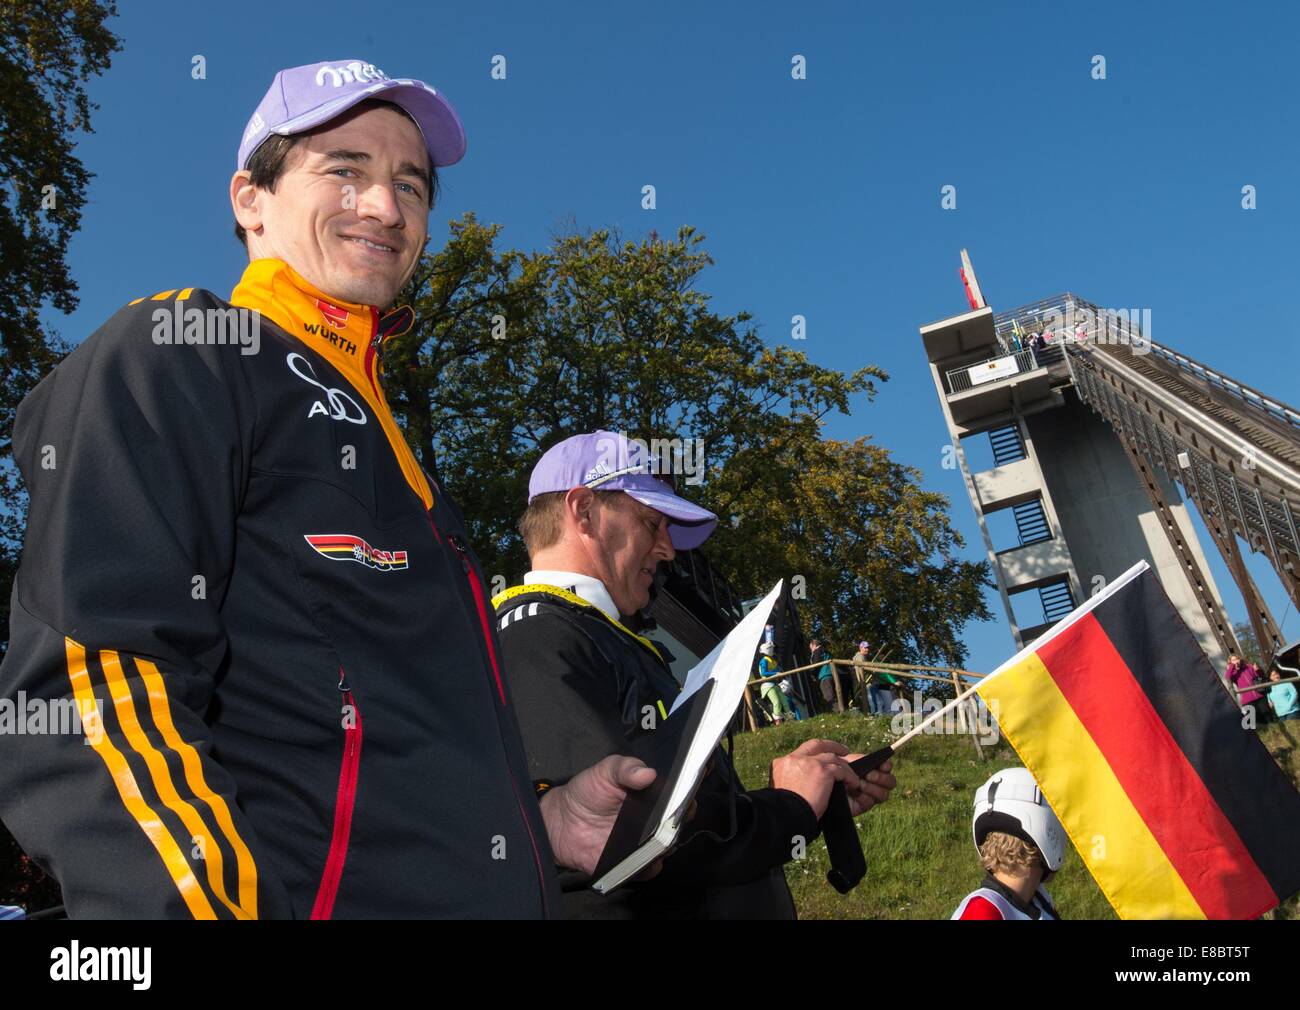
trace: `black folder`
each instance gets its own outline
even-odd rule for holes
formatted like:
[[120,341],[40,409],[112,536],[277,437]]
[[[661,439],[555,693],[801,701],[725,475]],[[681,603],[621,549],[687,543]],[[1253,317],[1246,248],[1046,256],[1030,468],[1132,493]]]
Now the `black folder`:
[[[716,682],[710,679],[704,683],[652,733],[642,737],[628,751],[657,771],[656,779],[647,789],[629,792],[593,874],[593,888],[606,894],[646,867],[672,846],[682,824],[672,822],[672,813],[666,807],[678,780],[686,771],[686,759],[703,717]],[[704,778],[702,767],[698,772],[699,779]],[[691,793],[701,784],[696,780]]]

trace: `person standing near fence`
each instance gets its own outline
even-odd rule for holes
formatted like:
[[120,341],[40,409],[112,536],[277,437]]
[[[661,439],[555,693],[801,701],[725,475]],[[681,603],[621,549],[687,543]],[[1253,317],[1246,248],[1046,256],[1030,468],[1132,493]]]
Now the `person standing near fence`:
[[866,691],[869,714],[877,714],[876,699],[872,693],[869,683],[872,676],[871,672],[863,669],[863,665],[868,661],[870,652],[870,644],[864,640],[859,643],[857,651],[851,659],[855,667],[855,680],[864,685],[868,685]]
[[1258,668],[1252,663],[1244,662],[1238,654],[1232,654],[1224,676],[1229,685],[1237,690],[1233,694],[1243,712],[1249,711],[1256,723],[1260,721],[1259,717],[1267,714],[1267,709],[1262,713],[1256,705],[1264,696],[1262,692],[1252,689],[1260,680]]
[[[794,713],[788,698],[775,680],[763,680],[760,687],[760,692],[764,700],[770,706],[774,723],[779,726],[786,718],[794,718]],[[765,641],[760,647],[760,657],[758,667],[758,675],[760,679],[772,676],[780,672],[780,667],[774,657],[774,645]]]
[[1269,678],[1273,684],[1268,693],[1268,703],[1278,721],[1283,721],[1295,719],[1300,716],[1300,703],[1297,696],[1297,689],[1295,683],[1281,683],[1281,674],[1278,668],[1274,667]]
[[822,642],[817,638],[812,638],[810,642],[811,652],[810,659],[811,663],[823,663],[818,669],[817,677],[819,688],[823,700],[831,711],[838,713],[843,711],[843,706],[836,696],[834,675],[835,671],[829,655]]

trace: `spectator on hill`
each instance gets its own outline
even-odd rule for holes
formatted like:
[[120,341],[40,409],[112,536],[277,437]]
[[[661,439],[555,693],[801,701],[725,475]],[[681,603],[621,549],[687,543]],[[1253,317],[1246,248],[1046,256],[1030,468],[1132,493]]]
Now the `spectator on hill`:
[[1249,690],[1261,680],[1258,668],[1252,663],[1243,662],[1239,655],[1234,653],[1230,657],[1230,661],[1224,675],[1226,681],[1240,693],[1233,693],[1243,713],[1249,711],[1256,723],[1260,721],[1259,717],[1266,713],[1260,711],[1255,704],[1265,696],[1260,690]]
[[816,638],[810,640],[811,653],[810,658],[811,663],[823,663],[818,669],[817,676],[820,693],[828,708],[832,711],[838,713],[843,711],[843,706],[836,697],[834,676],[835,672],[834,666],[830,661],[830,656],[820,639]]
[[1268,703],[1278,721],[1285,721],[1295,719],[1300,716],[1300,701],[1295,683],[1281,683],[1281,674],[1278,668],[1274,667],[1270,674],[1269,678],[1273,685],[1268,692]]
[[[891,674],[881,671],[872,671],[868,673],[870,680],[867,689],[868,708],[871,715],[887,715],[891,713],[894,699],[893,686],[898,682]],[[853,660],[865,662],[869,661],[870,647],[868,642],[863,641],[859,645],[859,651]]]
[[[785,719],[793,717],[793,711],[788,698],[775,680],[764,680],[760,686],[760,693],[771,709],[774,724],[779,726]],[[770,677],[780,672],[780,667],[774,657],[774,646],[770,643],[764,642],[760,647],[760,656],[758,668],[758,678]]]
[[888,672],[878,671],[873,674],[873,688],[877,693],[877,704],[880,714],[888,715],[897,710],[902,710],[907,707],[902,692],[902,688],[896,677]]
[[[864,685],[868,684],[872,675],[870,671],[863,669],[863,664],[870,659],[870,644],[866,641],[861,641],[856,652],[851,660],[854,665],[855,681]],[[870,714],[876,714],[873,697],[868,687],[867,692],[867,698]]]
[[801,721],[803,717],[804,698],[797,692],[793,677],[786,677],[777,682],[778,686],[791,708],[791,713],[795,721]]

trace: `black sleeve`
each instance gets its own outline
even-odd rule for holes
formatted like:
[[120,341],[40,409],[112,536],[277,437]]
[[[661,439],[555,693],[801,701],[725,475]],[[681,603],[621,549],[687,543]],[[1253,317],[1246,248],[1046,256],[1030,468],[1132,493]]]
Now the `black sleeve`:
[[800,795],[788,790],[767,788],[751,791],[739,789],[736,798],[736,834],[726,842],[717,840],[728,836],[730,811],[725,756],[720,750],[696,797],[697,812],[684,829],[677,848],[665,859],[662,874],[666,883],[740,884],[755,880],[791,860],[820,834],[820,827],[811,807]]
[[[252,401],[238,360],[239,346],[170,345],[153,342],[154,312],[172,310],[172,302],[147,301],[119,312],[40,383],[18,410],[14,452],[31,498],[25,544],[13,593],[9,651],[0,670],[0,697],[34,703],[51,717],[74,708],[78,717],[40,734],[0,734],[0,816],[26,851],[59,881],[71,916],[177,918],[288,916],[292,911],[285,890],[260,853],[260,844],[238,805],[233,779],[211,756],[211,736],[203,717],[228,648],[219,610],[233,563],[236,520],[251,451]],[[210,295],[197,292],[188,307],[218,305]]]

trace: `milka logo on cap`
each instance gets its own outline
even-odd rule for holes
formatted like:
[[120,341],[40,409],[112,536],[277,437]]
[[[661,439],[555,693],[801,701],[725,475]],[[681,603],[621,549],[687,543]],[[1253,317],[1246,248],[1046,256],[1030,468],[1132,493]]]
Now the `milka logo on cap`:
[[259,113],[255,112],[247,127],[242,142],[247,143],[249,139],[262,131],[266,127],[266,123]]
[[323,65],[316,73],[315,80],[316,86],[324,86],[327,82],[335,88],[355,82],[365,82],[375,80],[388,80],[387,75],[372,64],[353,61],[341,66]]

